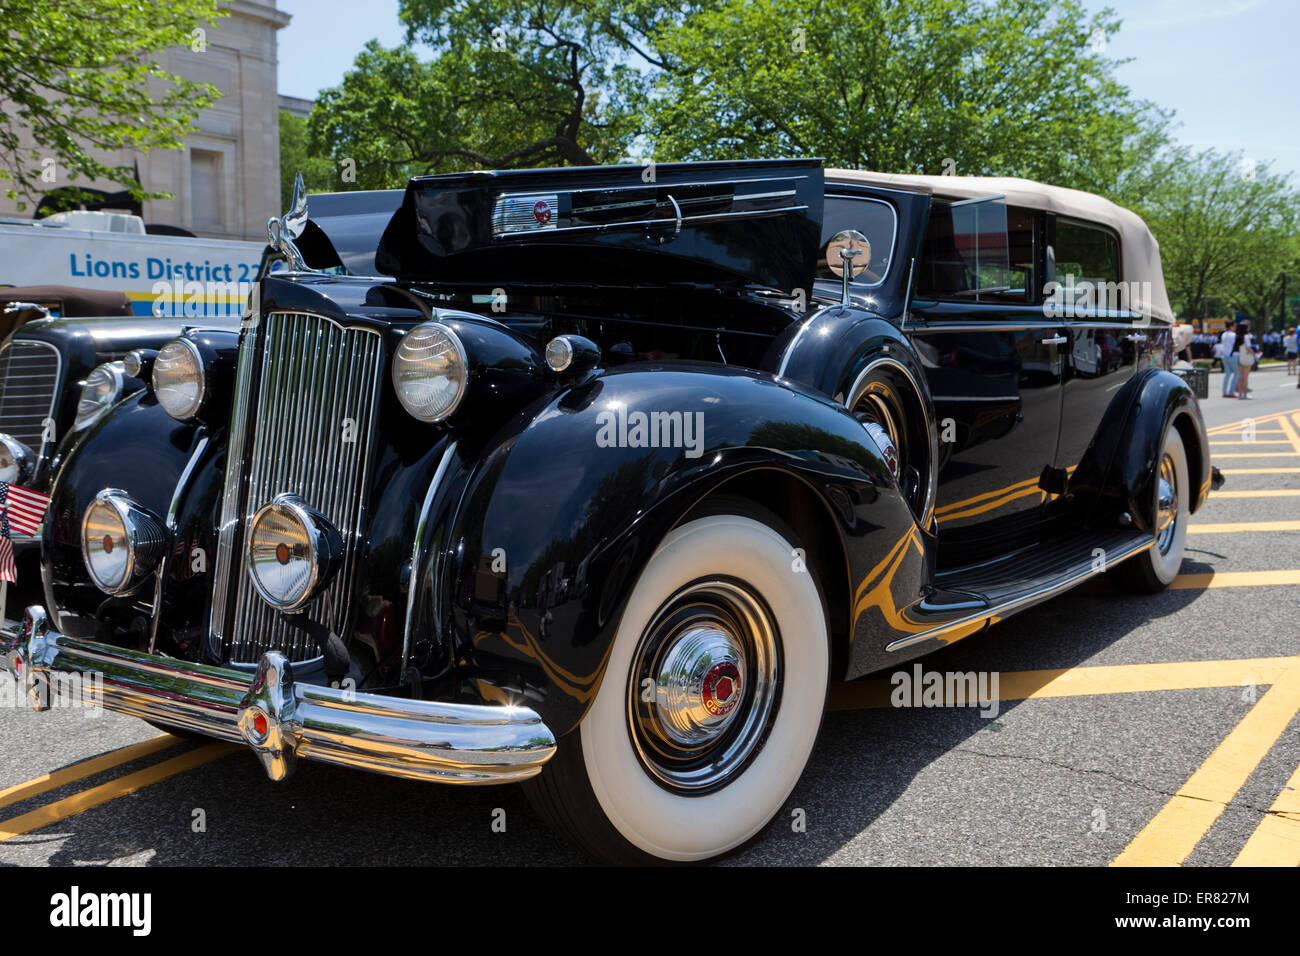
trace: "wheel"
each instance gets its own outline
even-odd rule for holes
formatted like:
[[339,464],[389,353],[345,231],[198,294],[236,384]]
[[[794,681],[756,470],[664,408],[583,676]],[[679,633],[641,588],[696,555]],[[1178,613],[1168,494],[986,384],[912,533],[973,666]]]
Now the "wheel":
[[867,364],[850,389],[845,406],[864,427],[878,446],[913,513],[924,523],[933,505],[933,494],[939,454],[936,437],[928,423],[915,379],[905,366],[891,358],[877,358]]
[[1189,516],[1188,505],[1191,499],[1186,452],[1179,430],[1170,423],[1164,438],[1154,488],[1156,522],[1154,546],[1126,561],[1110,572],[1112,579],[1123,588],[1141,593],[1155,593],[1164,589],[1174,580],[1180,568],[1185,549],[1185,540]]
[[826,609],[813,572],[796,557],[797,540],[778,518],[730,498],[723,512],[694,517],[668,534],[639,577],[620,621],[600,689],[578,729],[560,740],[557,753],[538,777],[524,784],[532,803],[549,821],[594,856],[606,861],[631,864],[703,862],[732,852],[757,835],[779,811],[801,775],[819,731],[828,688],[829,654]]

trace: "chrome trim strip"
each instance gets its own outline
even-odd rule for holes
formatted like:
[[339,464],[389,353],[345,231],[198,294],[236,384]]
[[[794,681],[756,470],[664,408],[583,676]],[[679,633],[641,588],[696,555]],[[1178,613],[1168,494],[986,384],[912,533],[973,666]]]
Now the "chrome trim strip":
[[[547,234],[574,232],[587,232],[602,233],[625,228],[641,226],[663,226],[672,224],[674,220],[660,219],[644,219],[587,225],[554,227],[545,230]],[[778,212],[800,211],[808,209],[808,205],[792,205],[770,209],[750,210],[683,217],[681,221],[686,224],[701,224],[749,217],[750,218],[769,215]],[[527,238],[532,232],[519,232],[515,233],[494,233],[494,240],[509,240],[521,237]]]
[[891,652],[907,648],[926,640],[941,638],[945,634],[979,622],[990,623],[994,618],[1005,617],[1008,613],[1017,612],[1044,601],[1088,579],[1104,572],[1114,565],[1154,546],[1155,541],[1153,537],[1148,540],[1140,540],[1130,547],[1109,558],[1101,568],[1096,568],[1091,564],[1082,572],[1063,579],[1056,583],[998,605],[986,607],[976,613],[894,641],[886,645],[885,650]]
[[[29,607],[20,631],[6,635],[3,662],[40,710],[49,708],[48,689],[62,684],[50,679],[55,672],[93,675],[84,686],[102,693],[94,703],[113,711],[253,747],[273,779],[281,779],[291,771],[296,757],[407,778],[459,784],[490,784],[516,782],[536,775],[555,752],[555,736],[532,709],[521,705],[466,704],[410,699],[295,682],[292,667],[281,653],[272,652],[261,657],[255,677],[247,672],[193,663],[66,636],[50,629],[43,607]],[[259,736],[252,728],[264,720],[265,733]]]
[[[458,443],[453,440],[445,450],[431,480],[422,504],[415,533],[411,559],[411,568],[408,580],[407,605],[405,615],[403,645],[399,679],[405,683],[409,655],[412,644],[412,624],[418,581],[423,553],[422,543],[433,503],[449,465],[457,449]],[[437,577],[436,572],[434,576],[435,626],[439,618],[436,585]]]
[[244,475],[244,460],[250,408],[253,374],[259,346],[261,315],[254,307],[246,317],[244,338],[240,345],[237,362],[237,376],[230,420],[221,514],[217,548],[213,569],[214,586],[208,638],[208,653],[215,659],[220,657],[224,648],[225,624],[229,597],[231,568],[236,565],[233,554],[234,542],[239,523],[239,507]]
[[208,446],[209,439],[206,434],[200,437],[191,456],[181,474],[175,487],[165,519],[165,527],[168,537],[167,546],[164,550],[155,573],[155,588],[150,627],[149,654],[155,651],[167,569],[176,540],[177,526],[177,517],[181,500],[188,487],[193,473]]

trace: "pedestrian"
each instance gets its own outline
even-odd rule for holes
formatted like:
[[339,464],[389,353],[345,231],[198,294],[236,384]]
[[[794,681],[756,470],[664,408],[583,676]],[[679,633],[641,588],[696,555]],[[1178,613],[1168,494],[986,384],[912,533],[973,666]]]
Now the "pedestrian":
[[1238,372],[1236,395],[1238,399],[1250,399],[1249,376],[1260,354],[1253,336],[1249,332],[1249,324],[1244,322],[1237,327],[1236,339]]
[[1224,376],[1222,398],[1236,398],[1235,388],[1238,371],[1238,357],[1236,352],[1237,342],[1237,332],[1231,326],[1222,333],[1219,346],[1219,353],[1224,370]]
[[1283,346],[1286,363],[1286,371],[1288,375],[1296,374],[1298,353],[1297,346],[1297,330],[1294,326],[1288,328],[1283,339]]

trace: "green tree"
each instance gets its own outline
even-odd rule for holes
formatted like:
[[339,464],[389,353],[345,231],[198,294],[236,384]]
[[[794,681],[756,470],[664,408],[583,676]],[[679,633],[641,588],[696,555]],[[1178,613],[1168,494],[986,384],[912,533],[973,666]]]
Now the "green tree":
[[657,73],[654,94],[645,105],[657,159],[822,156],[828,165],[896,172],[971,175],[1017,175],[1110,194],[1137,192],[1146,161],[1165,140],[1166,116],[1149,103],[1136,101],[1114,74],[1120,62],[1105,56],[1106,39],[1121,26],[1110,10],[1090,15],[1077,0],[864,0],[849,4],[802,0],[770,0],[762,4],[725,0],[688,18],[663,23],[653,39],[668,67]]
[[309,147],[308,120],[282,109],[279,114],[281,209],[289,209],[295,177],[301,172],[308,192],[335,191],[343,189],[346,184],[341,175],[343,171],[336,168],[328,157],[314,154]]
[[400,12],[410,40],[432,49],[433,61],[421,60],[409,46],[386,50],[375,40],[367,45],[340,86],[321,92],[310,124],[313,148],[338,160],[352,158],[357,165],[356,189],[401,185],[409,175],[478,168],[506,168],[607,163],[622,160],[641,128],[637,108],[656,63],[647,40],[661,6],[641,0],[582,0],[541,4],[509,0],[403,0]]
[[1272,288],[1289,264],[1287,251],[1299,226],[1300,206],[1287,176],[1274,173],[1268,164],[1254,164],[1238,153],[1226,154],[1211,150],[1196,152],[1183,148],[1170,150],[1162,161],[1158,187],[1136,206],[1160,244],[1163,271],[1172,306],[1183,316],[1200,320],[1212,314],[1211,302],[1259,316],[1279,308],[1280,282]]
[[165,48],[182,45],[196,50],[204,45],[209,24],[226,14],[212,0],[7,0],[0,9],[0,98],[7,102],[0,124],[0,175],[7,198],[20,200],[20,209],[50,188],[51,181],[64,185],[100,180],[135,186],[132,167],[105,162],[103,154],[125,149],[180,148],[199,110],[213,102],[219,92],[209,84],[190,82],[161,68],[156,55]]

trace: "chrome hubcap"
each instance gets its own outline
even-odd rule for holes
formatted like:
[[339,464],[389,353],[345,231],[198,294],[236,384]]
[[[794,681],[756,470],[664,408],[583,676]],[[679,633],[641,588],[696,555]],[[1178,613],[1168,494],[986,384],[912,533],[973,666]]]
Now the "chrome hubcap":
[[777,633],[769,611],[761,600],[740,582],[709,580],[686,587],[661,607],[642,637],[635,656],[628,691],[629,726],[637,754],[646,770],[665,788],[698,794],[719,788],[746,765],[762,744],[777,706],[779,669]]
[[1162,553],[1167,553],[1172,543],[1177,526],[1178,514],[1178,493],[1176,469],[1172,458],[1167,454],[1162,457],[1158,479],[1157,490],[1156,529],[1157,545]]

